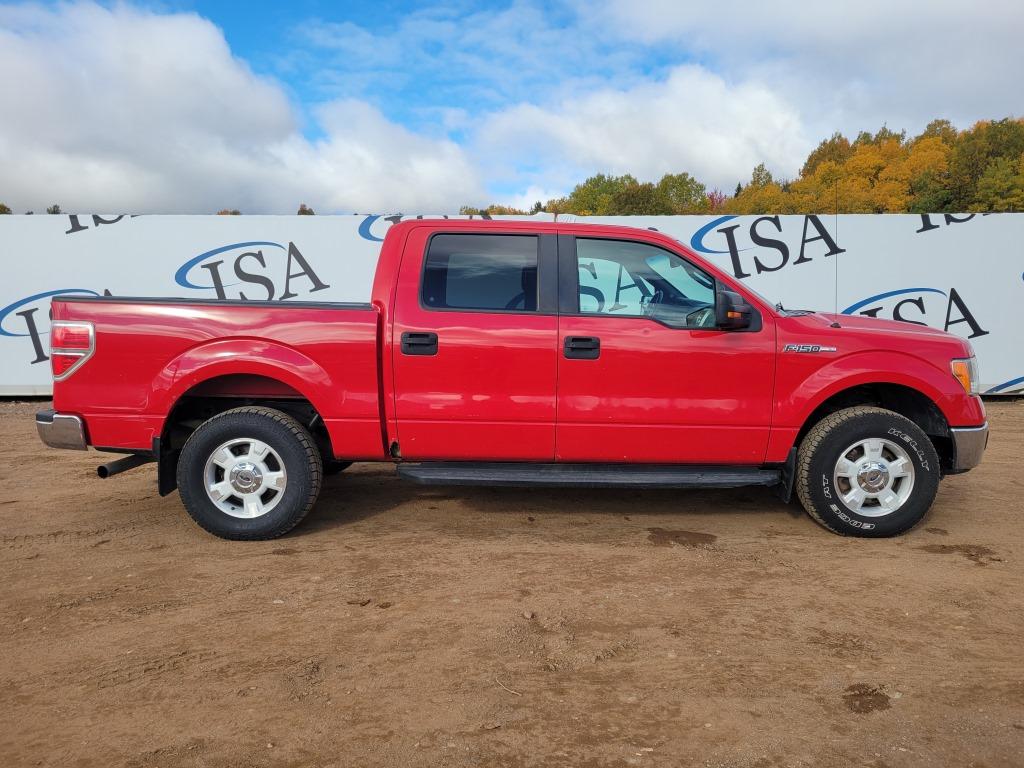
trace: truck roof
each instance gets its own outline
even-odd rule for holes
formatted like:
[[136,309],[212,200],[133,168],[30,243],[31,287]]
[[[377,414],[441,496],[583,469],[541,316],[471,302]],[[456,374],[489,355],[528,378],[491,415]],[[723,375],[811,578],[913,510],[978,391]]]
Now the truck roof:
[[595,233],[629,235],[633,235],[637,232],[656,233],[664,237],[670,237],[654,229],[614,224],[599,224],[572,222],[559,222],[510,219],[500,220],[475,218],[471,219],[458,219],[424,218],[405,220],[394,224],[389,231],[400,231],[421,227],[494,231],[527,231],[549,233],[576,231],[591,231]]

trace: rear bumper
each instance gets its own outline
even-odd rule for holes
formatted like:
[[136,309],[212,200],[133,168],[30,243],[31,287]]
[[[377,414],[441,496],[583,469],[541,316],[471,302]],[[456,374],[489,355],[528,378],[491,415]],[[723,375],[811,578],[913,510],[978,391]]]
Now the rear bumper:
[[962,428],[950,428],[955,447],[955,462],[952,474],[965,472],[977,466],[980,462],[987,445],[989,434],[989,428],[987,422],[980,427]]
[[36,422],[38,433],[42,442],[51,447],[58,448],[80,450],[86,450],[87,446],[83,422],[81,418],[75,415],[61,414],[52,409],[47,409],[36,414]]

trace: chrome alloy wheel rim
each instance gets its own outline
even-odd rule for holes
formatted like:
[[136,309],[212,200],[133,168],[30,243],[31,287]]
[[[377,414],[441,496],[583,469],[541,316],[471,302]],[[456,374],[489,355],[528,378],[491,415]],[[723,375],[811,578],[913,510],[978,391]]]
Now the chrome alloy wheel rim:
[[213,451],[204,468],[204,486],[210,500],[219,510],[232,517],[252,519],[262,516],[273,510],[283,497],[287,484],[287,476],[284,464],[277,452],[265,442],[252,438],[237,438],[224,443]]
[[882,517],[898,510],[910,497],[913,490],[915,475],[914,465],[907,451],[895,442],[884,438],[868,438],[850,445],[840,456],[835,465],[833,482],[843,503],[852,511],[864,517]]

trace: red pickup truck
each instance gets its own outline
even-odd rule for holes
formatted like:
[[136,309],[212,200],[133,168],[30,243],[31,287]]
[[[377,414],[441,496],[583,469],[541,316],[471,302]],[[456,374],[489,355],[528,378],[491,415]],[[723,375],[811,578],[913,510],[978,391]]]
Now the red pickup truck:
[[424,483],[447,484],[687,487],[774,486],[787,501],[794,490],[811,517],[838,534],[889,537],[920,522],[933,502],[941,477],[977,466],[987,443],[988,429],[971,345],[958,337],[922,326],[870,318],[781,309],[663,233],[624,227],[557,223],[419,220],[393,225],[383,243],[369,302],[356,304],[67,296],[53,299],[51,343],[55,409],[37,414],[38,434],[50,446],[130,454],[98,469],[101,477],[155,461],[162,496],[177,488],[188,512],[206,531],[229,539],[265,539],[283,535],[303,519],[317,499],[323,476],[357,461],[393,461],[401,477]]

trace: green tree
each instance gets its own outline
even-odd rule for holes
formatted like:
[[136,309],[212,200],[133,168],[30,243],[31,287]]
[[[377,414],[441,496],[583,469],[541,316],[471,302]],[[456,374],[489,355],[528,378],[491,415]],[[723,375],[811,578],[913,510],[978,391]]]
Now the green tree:
[[496,216],[494,215],[526,215],[525,211],[508,206],[493,203],[483,208],[478,208],[470,206],[462,206],[459,211],[460,214],[465,215]]
[[861,131],[853,142],[853,147],[864,145],[878,145],[891,140],[895,140],[899,143],[903,143],[906,138],[906,132],[904,131],[897,133],[883,125],[876,134],[872,134],[868,131]]
[[949,120],[943,119],[937,119],[930,122],[918,138],[938,138],[945,144],[952,146],[958,137],[959,133]]
[[11,214],[12,212],[11,208],[4,203],[0,203],[0,215]]
[[602,174],[598,174],[577,185],[570,194],[567,201],[569,210],[563,212],[584,215],[614,215],[611,208],[612,200],[616,193],[631,185],[639,184],[637,179],[631,175],[613,176]]
[[836,132],[828,139],[821,142],[809,155],[800,172],[801,176],[807,176],[812,174],[822,162],[829,161],[839,164],[844,163],[852,155],[853,150],[848,139],[840,133]]
[[706,186],[685,172],[676,174],[665,174],[657,184],[657,189],[668,201],[674,213],[679,214],[705,213],[709,207]]
[[217,215],[241,215],[240,210],[236,209],[223,209],[219,211],[218,210]]
[[54,204],[46,208],[46,214],[62,214],[61,208],[58,204]]
[[908,212],[917,213],[952,212],[951,203],[952,198],[947,175],[931,170],[925,170],[910,181],[910,202]]
[[1016,162],[1007,157],[1000,157],[993,160],[984,171],[978,182],[975,200],[969,210],[983,212],[1024,211],[1024,154]]
[[674,207],[664,191],[654,184],[649,182],[644,183],[634,182],[622,187],[614,192],[608,207],[608,215],[670,215],[675,213]]
[[1002,120],[979,122],[971,129],[960,134],[953,148],[949,163],[951,209],[961,211],[970,209],[975,205],[979,181],[994,159],[1004,157],[1016,160],[1024,151],[1024,121],[1008,118]]
[[304,203],[301,203],[297,211],[297,215],[315,215],[315,211]]
[[760,163],[753,169],[751,180],[747,186],[757,188],[766,186],[774,183],[773,177],[766,167],[764,163]]

